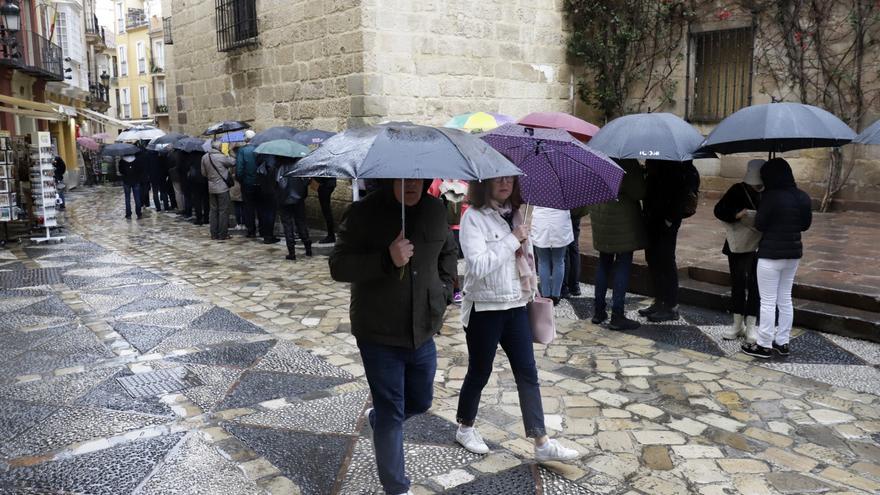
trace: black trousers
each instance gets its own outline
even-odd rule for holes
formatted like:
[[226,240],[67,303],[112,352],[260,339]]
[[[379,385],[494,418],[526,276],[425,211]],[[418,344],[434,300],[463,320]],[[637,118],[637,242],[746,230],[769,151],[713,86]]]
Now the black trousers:
[[301,201],[294,204],[280,206],[279,210],[283,227],[286,243],[289,253],[293,254],[295,247],[295,240],[294,231],[300,238],[305,246],[311,244],[306,217],[305,203]]
[[210,208],[209,203],[209,197],[207,183],[203,184],[193,184],[191,187],[191,199],[195,217],[196,223],[201,224],[207,223],[209,219],[209,212]]
[[580,287],[581,261],[579,247],[580,225],[582,216],[577,218],[572,218],[572,226],[574,237],[573,241],[567,248],[565,258],[565,273],[562,288],[562,294],[576,295],[580,294]]
[[148,180],[141,183],[141,201],[142,207],[150,207],[150,196],[151,184]]
[[274,229],[276,213],[276,206],[274,198],[271,194],[263,194],[260,186],[244,186],[242,190],[243,208],[243,222],[246,227],[248,235],[256,235],[259,227],[259,235],[265,239],[274,238]]
[[662,227],[653,229],[649,228],[648,235],[648,246],[645,253],[655,299],[671,308],[678,305],[678,277],[675,253],[679,226],[675,224],[668,228]]
[[731,281],[731,313],[757,317],[760,309],[760,298],[757,280],[757,253],[731,253],[728,257]]
[[328,235],[334,235],[335,229],[332,209],[331,206],[331,196],[336,187],[336,179],[325,179],[321,181],[320,180],[317,192],[322,215],[325,222]]

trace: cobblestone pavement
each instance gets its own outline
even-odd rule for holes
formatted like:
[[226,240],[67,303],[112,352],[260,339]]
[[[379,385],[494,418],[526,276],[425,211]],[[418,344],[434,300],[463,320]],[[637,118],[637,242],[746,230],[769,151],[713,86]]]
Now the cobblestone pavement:
[[[0,493],[140,493],[145,494],[378,493],[371,447],[362,416],[369,400],[355,343],[348,331],[348,288],[330,280],[324,256],[287,262],[281,245],[266,246],[238,236],[223,243],[209,241],[207,229],[150,211],[141,222],[123,220],[121,190],[104,187],[69,195],[69,241],[53,246],[16,246],[0,253],[0,405]],[[501,356],[484,395],[478,426],[494,452],[476,457],[453,443],[455,401],[466,369],[466,346],[454,309],[437,341],[440,354],[433,410],[406,425],[407,462],[415,493],[506,494],[726,494],[877,493],[880,489],[880,401],[876,395],[789,374],[783,362],[759,366],[710,337],[723,316],[689,309],[683,322],[631,334],[615,333],[580,320],[590,310],[585,298],[559,309],[559,338],[550,346],[536,345],[547,423],[552,433],[587,453],[578,463],[535,465],[521,425],[514,382],[507,361]],[[869,344],[835,340],[801,331],[795,356],[816,345],[835,356],[804,358],[817,368],[874,369],[880,350]]]

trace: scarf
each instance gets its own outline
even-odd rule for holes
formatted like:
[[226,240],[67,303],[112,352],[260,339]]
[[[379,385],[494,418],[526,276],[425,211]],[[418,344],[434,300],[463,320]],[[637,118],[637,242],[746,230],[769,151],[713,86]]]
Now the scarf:
[[[530,241],[528,239],[522,243],[515,253],[515,260],[522,291],[529,294],[529,300],[533,299],[538,290],[538,284],[533,253],[532,252]],[[498,212],[512,230],[516,227],[523,224],[523,218],[519,210],[514,211],[509,202],[502,205],[492,200],[489,205]]]

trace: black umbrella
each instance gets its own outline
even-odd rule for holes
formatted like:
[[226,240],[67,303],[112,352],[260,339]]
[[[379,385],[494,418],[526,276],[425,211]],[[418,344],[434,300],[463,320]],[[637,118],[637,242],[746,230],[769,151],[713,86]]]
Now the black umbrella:
[[793,150],[812,148],[841,146],[850,142],[856,137],[855,133],[842,121],[832,114],[818,107],[797,103],[769,103],[744,108],[725,118],[705,140],[700,149],[724,154],[744,152],[761,152],[778,153]]
[[868,127],[853,140],[854,143],[869,145],[880,145],[880,119]]
[[166,150],[179,140],[185,137],[189,137],[187,135],[175,132],[172,132],[156,138],[150,141],[146,148],[155,151]]
[[335,135],[335,133],[316,129],[302,131],[293,136],[292,140],[310,148],[313,149],[321,145],[326,140]]
[[190,137],[185,137],[177,141],[174,145],[173,144],[174,149],[186,152],[205,152],[205,141],[201,139]]
[[212,125],[203,132],[204,135],[213,135],[237,131],[250,128],[251,126],[247,123],[239,121],[224,121]]
[[293,127],[285,126],[280,126],[267,129],[258,133],[250,140],[249,144],[256,146],[270,141],[282,139],[293,140],[294,136],[301,131]]
[[621,159],[650,159],[680,162],[702,157],[694,154],[703,141],[703,136],[691,125],[677,116],[669,113],[642,113],[620,117],[609,122],[590,140],[588,146],[603,153],[612,158]]
[[125,143],[116,143],[105,146],[101,152],[102,155],[107,156],[114,156],[116,157],[132,155],[136,154],[142,151],[141,148],[131,144]]

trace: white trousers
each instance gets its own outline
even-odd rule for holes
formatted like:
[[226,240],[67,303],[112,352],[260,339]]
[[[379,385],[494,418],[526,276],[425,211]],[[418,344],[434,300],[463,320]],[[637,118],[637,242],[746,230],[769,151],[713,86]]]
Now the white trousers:
[[[791,293],[794,279],[800,259],[766,259],[760,258],[757,265],[757,278],[760,297],[760,324],[758,330],[757,343],[763,347],[770,347],[774,341],[780,346],[789,343],[793,321],[793,307]],[[777,306],[779,311],[778,328],[775,324]]]

